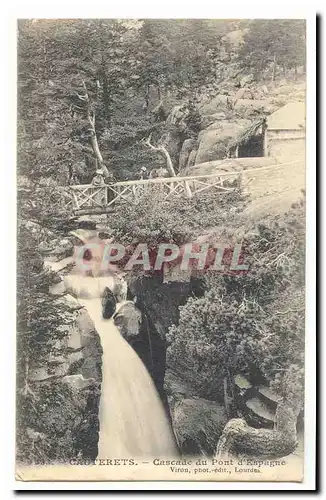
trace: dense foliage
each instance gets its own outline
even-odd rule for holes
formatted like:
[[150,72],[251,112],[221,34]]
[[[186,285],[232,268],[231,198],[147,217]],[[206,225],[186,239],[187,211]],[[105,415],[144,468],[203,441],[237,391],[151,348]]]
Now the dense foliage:
[[[96,156],[91,144],[92,135],[88,123],[84,96],[87,89],[90,111],[94,115],[97,138],[104,162],[108,164],[117,178],[125,178],[142,165],[147,163],[152,154],[138,144],[140,139],[152,132],[164,128],[165,113],[157,105],[166,97],[168,92],[177,90],[186,99],[215,77],[214,58],[221,35],[211,25],[201,32],[196,21],[175,22],[169,23],[169,30],[165,21],[134,21],[96,20],[61,20],[59,29],[58,21],[44,20],[25,20],[19,22],[19,165],[21,174],[37,176],[51,176],[65,184],[76,178],[81,182],[87,180],[94,171]],[[194,24],[196,37],[191,38]],[[206,26],[205,21],[199,21],[200,26]]]
[[186,305],[180,308],[180,318],[178,326],[173,326],[170,330],[168,339],[170,343],[169,353],[171,362],[176,361],[181,358],[191,367],[205,392],[209,394],[214,392],[216,383],[221,383],[222,377],[232,378],[236,373],[249,371],[255,365],[279,393],[293,404],[303,405],[304,309],[304,205],[292,209],[283,220],[269,220],[259,226],[257,233],[243,241],[245,260],[251,266],[247,274],[231,276],[207,272],[206,283],[207,290],[202,298],[190,298]]
[[[55,297],[49,295],[49,286],[55,283],[55,275],[44,266],[42,257],[38,249],[39,240],[44,237],[40,226],[30,226],[21,221],[18,231],[17,299],[17,450],[17,459],[29,462],[46,458],[46,447],[41,435],[33,433],[31,429],[35,428],[35,421],[40,419],[42,405],[46,404],[39,389],[38,384],[34,385],[29,372],[36,367],[45,367],[45,371],[51,369],[49,361],[51,353],[55,352],[57,343],[67,335],[67,329],[63,326],[69,322],[69,316],[63,304],[55,302]],[[54,397],[53,386],[48,397]],[[42,452],[38,453],[38,443]]]
[[245,198],[240,191],[221,193],[208,190],[206,197],[194,196],[190,199],[182,198],[172,198],[166,199],[160,192],[159,186],[155,195],[155,204],[153,204],[153,193],[140,199],[138,204],[132,206],[127,203],[116,209],[110,214],[108,223],[117,241],[123,244],[129,244],[134,242],[145,243],[150,247],[155,247],[160,243],[175,243],[179,245],[193,241],[207,231],[216,228],[222,228],[227,226],[230,231],[240,224],[239,215],[245,205]]
[[[30,366],[37,364],[47,367],[49,357],[65,333],[61,323],[70,321],[63,307],[52,299],[47,290],[55,278],[44,266],[40,247],[47,239],[62,236],[71,223],[72,215],[63,186],[90,182],[98,166],[106,168],[110,176],[118,180],[136,178],[141,167],[154,168],[165,166],[165,158],[142,141],[150,136],[153,144],[165,144],[177,171],[181,146],[187,138],[196,141],[203,125],[199,107],[217,95],[238,90],[242,77],[250,75],[263,83],[278,74],[304,66],[304,21],[192,20],[28,19],[18,23],[18,305],[17,339],[18,365],[17,381],[18,403],[18,459],[32,461],[67,459],[73,451],[66,444],[62,430],[73,415],[75,394],[51,384],[36,390],[29,376]],[[194,371],[206,394],[210,395],[220,377],[231,377],[239,370],[245,370],[258,359],[258,367],[278,391],[290,398],[301,401],[303,366],[303,227],[298,208],[282,221],[262,223],[256,235],[252,235],[244,242],[247,256],[251,266],[248,274],[235,276],[207,275],[205,279],[206,294],[200,298],[191,298],[181,310],[179,324],[171,329],[169,336],[171,360],[182,357]],[[153,193],[140,199],[137,205],[121,204],[108,217],[108,225],[118,242],[126,244],[145,242],[153,247],[162,242],[184,243],[193,241],[207,231],[215,231],[226,240],[232,238],[241,225],[239,215],[247,201],[239,191],[222,195],[208,191],[205,197],[164,200],[158,187],[153,204]],[[67,406],[65,419],[59,411],[65,401]],[[230,120],[235,116],[232,107],[226,111]]]
[[305,20],[272,20],[256,20],[252,21],[244,37],[244,42],[240,50],[238,55],[241,66],[249,68],[253,71],[256,77],[262,77],[263,72],[272,74],[274,80],[279,66],[283,71],[283,75],[286,76],[286,70],[295,70],[296,73],[298,67],[305,65]]
[[[163,162],[161,156],[143,147],[140,140],[152,133],[154,142],[167,132],[166,119],[173,106],[181,102],[191,106],[223,91],[223,82],[227,80],[230,67],[236,77],[234,84],[251,70],[263,76],[271,73],[271,61],[278,67],[295,68],[304,64],[304,21],[169,20],[117,20],[91,19],[87,20],[26,20],[19,21],[18,68],[18,87],[19,109],[18,124],[19,146],[18,151],[19,173],[33,178],[50,176],[59,183],[86,182],[92,177],[97,163],[102,162],[94,145],[95,136],[104,163],[118,180],[128,178],[138,172],[141,166],[159,165]],[[236,41],[231,42],[231,33],[239,34]],[[90,118],[94,120],[95,130],[90,124]]]

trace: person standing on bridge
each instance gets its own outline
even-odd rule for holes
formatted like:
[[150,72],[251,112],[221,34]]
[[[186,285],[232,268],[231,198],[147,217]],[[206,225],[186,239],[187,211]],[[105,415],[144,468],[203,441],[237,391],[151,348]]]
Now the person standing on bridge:
[[146,167],[142,166],[140,170],[138,175],[139,179],[139,180],[148,179],[148,173]]
[[105,182],[102,169],[98,169],[96,170],[96,174],[93,178],[91,182],[92,186],[104,186],[105,184]]
[[[102,169],[96,169],[96,174],[93,178],[91,182],[92,187],[96,188],[105,187],[105,182]],[[98,206],[104,206],[106,201],[106,194],[105,189],[99,189],[93,196],[94,203]]]

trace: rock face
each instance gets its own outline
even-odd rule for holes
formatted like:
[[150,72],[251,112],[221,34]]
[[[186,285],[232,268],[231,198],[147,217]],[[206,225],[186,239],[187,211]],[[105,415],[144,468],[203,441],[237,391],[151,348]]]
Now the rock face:
[[174,165],[177,165],[180,152],[183,142],[185,138],[184,133],[186,127],[184,121],[187,116],[188,112],[187,108],[183,105],[175,105],[172,109],[166,120],[167,131],[161,139],[161,141],[170,153],[171,158]]
[[221,172],[221,173],[234,172],[241,172],[247,170],[251,170],[257,168],[275,165],[276,159],[272,157],[266,157],[262,158],[258,157],[251,157],[249,158],[233,158],[202,163],[197,165],[195,165],[188,169],[188,175],[208,175]]
[[142,321],[142,315],[139,309],[135,307],[134,303],[131,301],[127,301],[124,303],[118,305],[117,311],[114,316],[114,321],[120,332],[123,337],[132,345],[136,341],[147,340],[145,335],[145,339],[142,339],[141,325]]
[[[52,354],[47,367],[33,367],[30,371],[30,381],[34,390],[38,392],[42,401],[42,408],[38,411],[39,417],[35,423],[35,431],[42,433],[46,436],[46,442],[51,443],[50,460],[66,459],[76,457],[78,453],[87,458],[96,458],[97,454],[98,430],[98,413],[101,379],[101,357],[102,351],[99,338],[85,309],[80,309],[70,328],[66,338],[56,344],[57,350]],[[62,449],[66,450],[66,456],[62,456]]]
[[141,359],[152,377],[154,383],[169,416],[166,394],[164,390],[165,360],[166,345],[164,339],[160,337],[147,309],[145,305],[140,302],[136,304],[132,301],[126,301],[117,305],[117,311],[114,317],[114,321],[124,339],[129,343]]
[[37,394],[37,399],[35,405],[38,417],[29,428],[29,438],[39,450],[40,461],[50,462],[65,461],[78,456],[93,460],[97,455],[98,429],[98,414],[101,380],[101,364],[102,350],[99,337],[87,312],[74,297],[66,293],[61,281],[50,290],[51,295],[58,296],[55,300],[62,305],[65,312],[62,316],[62,339],[57,340],[48,358],[46,365],[36,366],[31,366],[29,370],[29,383],[33,394]]
[[[184,304],[191,294],[200,295],[202,291],[199,284],[195,280],[189,281],[164,283],[161,276],[144,278],[130,283],[130,288],[136,299],[136,304],[142,312],[143,321],[139,329],[140,334],[132,344],[142,359],[154,379],[157,389],[168,412],[171,416],[172,427],[182,454],[214,454],[217,442],[227,420],[223,405],[204,398],[198,388],[192,372],[181,360],[177,367],[174,362],[169,363],[167,347],[165,337],[170,325],[178,323],[179,306]],[[151,355],[147,358],[148,348],[145,341],[149,338],[151,342]]]
[[198,164],[206,162],[225,158],[227,153],[229,144],[237,135],[243,129],[250,124],[249,120],[242,119],[235,121],[222,120],[216,121],[207,127],[205,130],[201,131],[198,137],[199,145],[196,157],[195,164]]
[[237,136],[239,132],[245,130],[248,125],[258,117],[269,115],[291,100],[296,101],[300,100],[304,101],[305,89],[305,82],[279,82],[278,86],[271,85],[256,85],[252,80],[252,75],[249,76],[238,81],[240,88],[234,85],[236,80],[231,78],[229,86],[226,81],[222,84],[226,91],[208,99],[200,106],[201,122],[201,130],[196,141],[192,140],[192,148],[189,152],[190,141],[185,141],[182,147],[179,160],[180,169],[197,164],[226,158],[228,153],[228,146]]
[[238,418],[230,420],[225,427],[217,446],[216,454],[216,458],[225,457],[230,454],[243,454],[264,457],[283,457],[293,452],[297,445],[296,423],[297,417],[293,412],[288,417],[287,428],[277,428],[273,430],[267,429],[257,429],[250,426],[242,419]]
[[129,283],[130,295],[136,302],[137,308],[141,311],[142,319],[139,330],[139,336],[134,338],[132,345],[136,352],[140,356],[152,377],[168,414],[169,412],[166,388],[164,384],[167,375],[166,368],[166,352],[167,346],[165,337],[169,327],[178,320],[178,309],[179,305],[184,304],[192,291],[192,284],[188,282],[178,283],[179,282],[163,283],[162,276],[153,276],[135,280]]
[[172,423],[177,442],[183,455],[213,455],[218,441],[227,422],[227,418],[224,407],[216,402],[200,398],[196,399],[184,399],[176,403],[174,407],[171,409]]
[[104,319],[108,319],[112,317],[116,310],[116,299],[112,291],[107,287],[105,287],[104,296],[103,294],[102,301],[102,314]]

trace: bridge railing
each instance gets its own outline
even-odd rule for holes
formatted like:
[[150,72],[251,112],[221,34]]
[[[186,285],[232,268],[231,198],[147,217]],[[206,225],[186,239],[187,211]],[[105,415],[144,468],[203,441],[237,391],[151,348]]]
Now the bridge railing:
[[[268,186],[274,177],[278,184],[285,189],[284,172],[288,172],[287,177],[304,172],[304,161],[295,159],[287,162],[276,160],[275,164],[262,167],[256,167],[239,171],[219,172],[204,175],[180,176],[173,177],[123,181],[101,186],[87,185],[74,185],[63,188],[67,196],[68,203],[76,213],[105,213],[108,207],[120,201],[136,203],[147,193],[153,194],[158,193],[165,198],[174,197],[191,197],[207,191],[215,189],[220,192],[231,191],[241,186],[244,191],[249,188],[251,195],[255,194],[255,191],[263,192],[264,185]],[[302,163],[303,169],[299,168]]]
[[132,202],[137,202],[143,196],[152,192],[159,192],[161,196],[165,199],[172,197],[191,197],[196,194],[212,189],[216,189],[220,191],[231,191],[235,189],[230,183],[239,178],[239,172],[229,172],[204,175],[199,175],[180,177],[178,176],[174,177],[147,179],[117,182],[103,186],[83,185],[75,185],[69,186],[70,198],[69,204],[72,204],[74,210],[97,209],[106,208],[119,201]]
[[108,200],[108,185],[98,186],[90,185],[75,185],[69,186],[69,191],[71,198],[68,204],[72,204],[73,208],[79,210],[79,209],[96,208],[101,208],[107,206]]

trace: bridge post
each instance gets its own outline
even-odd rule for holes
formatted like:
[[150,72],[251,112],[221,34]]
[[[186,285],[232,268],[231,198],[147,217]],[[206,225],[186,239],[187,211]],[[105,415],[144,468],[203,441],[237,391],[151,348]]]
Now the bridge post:
[[184,181],[184,185],[186,197],[190,199],[192,197],[192,193],[188,182],[186,181]]

